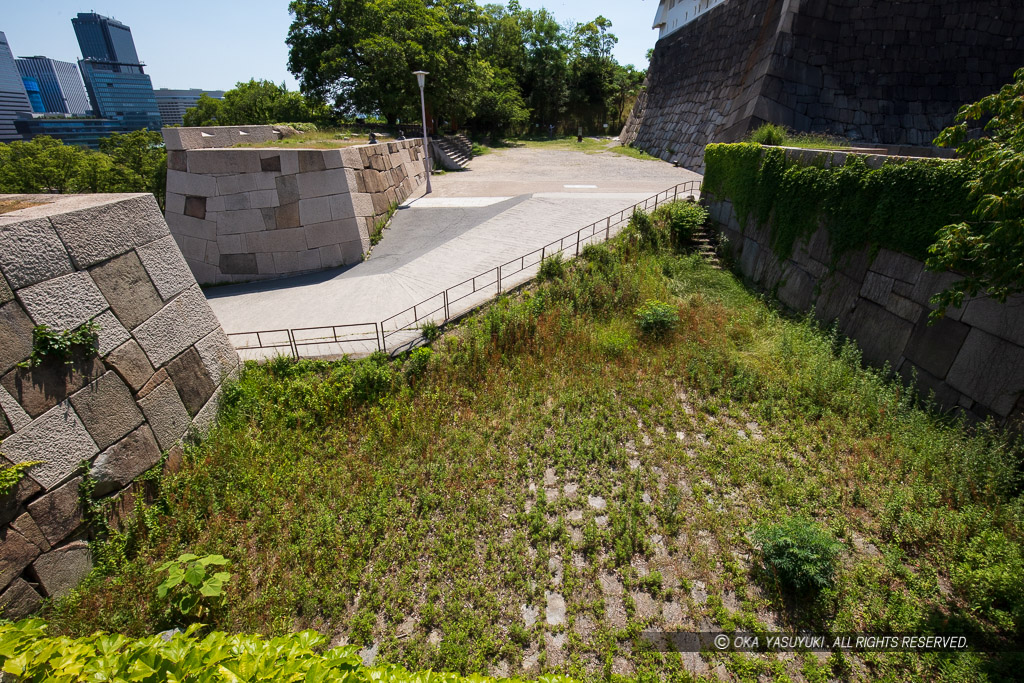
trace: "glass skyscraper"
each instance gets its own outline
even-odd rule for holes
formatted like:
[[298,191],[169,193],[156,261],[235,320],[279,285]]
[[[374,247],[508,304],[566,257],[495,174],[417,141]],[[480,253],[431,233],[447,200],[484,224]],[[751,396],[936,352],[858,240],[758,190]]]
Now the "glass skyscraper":
[[40,113],[46,113],[46,108],[41,95],[41,90],[39,84],[35,78],[27,76],[22,76],[23,85],[30,101],[33,112]]
[[16,131],[13,122],[19,112],[31,112],[32,108],[20,73],[17,67],[11,50],[4,33],[0,31],[0,142],[6,142],[14,140],[21,140],[22,136]]
[[18,58],[16,62],[19,70],[23,77],[30,77],[36,81],[45,108],[41,110],[50,113],[64,113],[82,116],[90,111],[90,103],[77,66],[73,63],[55,60],[40,56]]
[[115,20],[93,13],[81,13],[72,20],[83,57],[79,64],[94,114],[103,118],[118,118],[134,129],[148,128],[157,131],[161,126],[161,120],[150,77],[144,73],[144,66],[139,60],[129,27]]

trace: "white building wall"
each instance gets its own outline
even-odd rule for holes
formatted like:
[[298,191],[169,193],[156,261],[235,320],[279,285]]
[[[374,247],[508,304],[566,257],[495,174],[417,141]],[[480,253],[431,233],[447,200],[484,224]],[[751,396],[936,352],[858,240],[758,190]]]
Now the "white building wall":
[[661,0],[656,15],[652,28],[660,30],[659,39],[672,33],[726,0]]

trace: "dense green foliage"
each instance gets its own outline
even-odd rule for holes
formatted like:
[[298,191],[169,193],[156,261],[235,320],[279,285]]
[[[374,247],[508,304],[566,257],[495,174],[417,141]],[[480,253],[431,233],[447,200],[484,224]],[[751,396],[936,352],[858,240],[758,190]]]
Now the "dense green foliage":
[[94,356],[97,352],[99,325],[94,321],[89,321],[71,330],[56,330],[44,324],[33,328],[33,348],[30,357],[18,366],[28,368],[36,367],[46,362],[59,362],[69,365],[82,356]]
[[664,204],[658,207],[652,214],[653,220],[663,222],[667,228],[671,238],[672,245],[679,250],[689,246],[699,234],[708,220],[709,215],[707,209],[694,202],[676,201]]
[[39,136],[28,142],[16,141],[6,144],[0,142],[0,193],[48,193],[149,192],[154,193],[162,207],[166,181],[166,158],[161,135],[156,132],[142,130],[123,134],[115,133],[101,141],[101,148],[99,152],[71,145],[65,145],[62,141],[45,136]]
[[225,571],[215,572],[211,568],[222,567],[229,564],[229,560],[220,555],[211,554],[201,557],[191,553],[184,553],[175,560],[169,560],[157,568],[157,572],[167,574],[157,587],[157,598],[167,599],[179,615],[182,624],[201,621],[215,609],[224,606],[225,596],[225,585],[231,580],[231,574]]
[[324,119],[328,112],[325,106],[296,92],[290,92],[284,84],[278,85],[269,81],[252,79],[248,82],[238,82],[233,90],[226,91],[222,100],[211,98],[204,93],[195,107],[188,109],[184,117],[184,126],[223,125],[259,125],[289,122],[316,122]]
[[[332,361],[278,359],[246,366],[237,382],[225,386],[222,414],[202,444],[187,449],[181,471],[161,480],[155,504],[92,546],[101,570],[44,613],[56,634],[87,635],[99,629],[141,637],[174,625],[156,591],[156,568],[185,551],[222,554],[233,562],[225,609],[210,618],[211,629],[278,635],[309,628],[360,647],[373,642],[380,663],[465,672],[558,671],[582,680],[692,681],[694,660],[651,650],[640,635],[646,629],[694,628],[930,634],[954,631],[1007,643],[1024,634],[1021,558],[1024,512],[1020,442],[990,423],[970,427],[930,411],[926,400],[862,364],[858,349],[837,335],[778,314],[727,272],[711,269],[700,257],[653,246],[631,229],[608,245],[588,245],[562,277],[501,298],[440,336],[429,354]],[[740,680],[1013,680],[1021,657],[1005,650],[988,653],[863,653],[819,659],[811,653],[704,653],[699,660]],[[797,599],[761,570],[751,533],[761,525],[791,516],[812,517],[844,547],[833,581],[811,601]],[[656,344],[639,335],[633,311],[651,298],[674,307],[679,323]],[[565,600],[565,624],[548,624],[545,613],[556,594]]]
[[776,146],[782,145],[785,141],[787,134],[785,127],[778,125],[769,123],[765,123],[760,126],[751,133],[750,137],[750,141],[758,144]]
[[28,461],[0,467],[0,497],[9,495],[17,486],[26,474],[28,469],[35,465],[41,464],[42,461]]
[[[1024,150],[1024,67],[1016,72],[1014,80],[996,93],[964,107],[958,112],[955,125],[942,132],[936,140],[938,144],[956,147],[959,156],[965,160],[975,174],[969,186],[975,206],[971,219],[952,223],[943,228],[935,245],[930,251],[929,268],[958,270],[965,278],[937,297],[943,311],[948,304],[959,305],[966,296],[985,293],[1001,301],[1011,294],[1024,291]],[[984,125],[981,135],[972,134],[982,121]],[[953,216],[952,222],[967,216]]]
[[642,333],[655,339],[663,337],[678,325],[678,315],[675,307],[661,301],[649,300],[635,310],[635,319]]
[[[313,631],[305,631],[269,639],[248,635],[235,635],[215,631],[202,637],[198,624],[166,638],[156,636],[133,640],[120,635],[98,634],[75,639],[50,636],[45,621],[32,619],[13,624],[0,622],[0,663],[5,673],[23,680],[53,683],[73,683],[84,680],[153,683],[172,681],[184,683],[214,683],[251,681],[341,683],[487,683],[494,680],[478,676],[466,678],[455,674],[411,673],[400,667],[364,667],[354,645],[325,650],[326,639]],[[538,683],[571,683],[567,678],[545,675]]]
[[894,249],[923,260],[944,225],[970,214],[972,205],[968,195],[968,183],[972,176],[970,168],[959,161],[891,161],[876,169],[869,168],[861,157],[850,155],[842,166],[807,165],[787,158],[784,150],[748,143],[707,145],[704,189],[718,198],[731,200],[742,225],[747,226],[750,220],[770,227],[772,247],[781,258],[790,257],[798,240],[809,238],[821,225],[828,231],[834,259],[851,250],[865,247]]
[[555,280],[559,279],[565,275],[567,265],[561,253],[557,253],[546,257],[540,263],[537,277],[542,281]]
[[617,63],[610,54],[617,39],[610,31],[611,22],[600,16],[591,22],[561,26],[549,11],[524,9],[517,3],[477,5],[473,0],[370,0],[295,0],[289,5],[294,18],[288,37],[290,49],[289,68],[300,80],[303,92],[348,114],[377,113],[391,123],[420,120],[418,86],[412,70],[429,71],[426,95],[429,111],[439,120],[457,125],[469,124],[484,132],[507,133],[548,132],[548,127],[574,132],[581,125],[588,133],[619,131],[642,84],[644,72]]
[[753,539],[761,554],[765,567],[783,586],[798,592],[819,591],[832,585],[842,544],[837,541],[821,526],[804,517],[794,516],[773,524],[760,525],[754,532]]

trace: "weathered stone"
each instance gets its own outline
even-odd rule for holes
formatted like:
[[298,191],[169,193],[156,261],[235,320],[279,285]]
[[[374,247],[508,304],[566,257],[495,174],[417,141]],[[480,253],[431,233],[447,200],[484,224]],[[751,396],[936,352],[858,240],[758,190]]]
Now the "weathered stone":
[[41,554],[41,549],[27,539],[19,532],[10,528],[0,529],[0,587],[7,586],[13,580]]
[[16,620],[29,616],[41,606],[42,598],[36,590],[26,581],[20,578],[16,578],[7,589],[0,593],[0,610],[7,619]]
[[297,200],[295,203],[283,204],[275,209],[275,223],[276,229],[298,228],[301,224],[299,206]]
[[301,173],[295,176],[297,181],[300,199],[305,199],[317,197],[325,197],[349,191],[346,169],[334,169],[311,173]]
[[871,270],[894,279],[913,284],[917,282],[923,270],[923,263],[909,256],[887,249],[880,249],[876,257],[870,266]]
[[[899,295],[893,292],[889,297],[885,305],[885,309],[910,322],[915,323],[921,318],[925,310],[924,307],[912,300]],[[901,281],[895,281],[897,284]]]
[[305,173],[326,170],[326,166],[322,152],[318,150],[298,150],[299,173]]
[[860,292],[860,296],[876,303],[884,307],[887,303],[894,284],[893,278],[878,274],[872,271],[868,271],[864,278],[863,285]]
[[102,357],[121,345],[131,339],[131,335],[116,317],[112,311],[108,309],[93,319],[98,328],[96,333],[97,337],[97,353]]
[[922,319],[916,326],[904,352],[905,356],[914,363],[940,380],[946,377],[970,330],[969,326],[948,318],[943,318],[933,325],[929,325],[927,319]]
[[103,371],[102,363],[97,358],[87,359],[79,359],[68,366],[58,361],[48,361],[34,368],[16,368],[0,378],[0,384],[11,394],[30,416],[34,418],[46,412],[73,393],[101,375]]
[[84,523],[84,511],[80,498],[80,489],[84,477],[77,477],[32,502],[28,506],[29,513],[52,547],[73,534]]
[[139,391],[154,374],[154,369],[143,351],[135,340],[130,340],[113,351],[106,358],[107,365],[117,372],[120,377],[135,391]]
[[141,474],[158,463],[162,454],[151,428],[144,424],[129,435],[100,454],[96,459],[91,470],[91,475],[96,482],[93,494],[96,497],[104,496],[125,487]]
[[228,378],[236,374],[239,366],[239,360],[237,352],[220,326],[195,344],[195,348],[202,360],[204,366],[212,381],[218,386]]
[[51,546],[45,535],[30,514],[27,512],[22,514],[11,524],[11,528],[21,534],[24,538],[38,547],[44,552],[48,551]]
[[14,300],[14,295],[5,278],[0,273],[0,306]]
[[138,402],[155,435],[161,450],[168,450],[179,440],[184,436],[191,423],[190,417],[172,381],[168,380],[162,383],[145,397]]
[[260,162],[262,172],[281,172],[281,160],[280,155],[276,155],[261,158]]
[[26,427],[31,421],[30,417],[7,390],[0,385],[0,409],[15,432]]
[[901,354],[913,329],[913,325],[907,321],[866,300],[861,300],[850,317],[845,330],[846,334],[857,341],[862,351],[865,360],[880,365],[887,362],[894,367]]
[[83,269],[131,250],[135,245],[135,223],[140,219],[132,211],[136,203],[128,201],[114,201],[107,203],[53,215],[51,221],[56,231],[66,246],[69,254],[77,268]]
[[143,387],[138,390],[136,398],[140,400],[145,397],[161,384],[169,379],[169,376],[165,368],[163,368],[158,371],[147,381]]
[[200,356],[194,347],[190,347],[169,363],[166,368],[184,404],[190,415],[195,415],[207,402],[213,394],[216,388],[205,367]]
[[32,568],[39,580],[40,586],[47,597],[54,598],[62,597],[75,588],[92,570],[92,559],[88,544],[83,541],[75,541],[64,546],[57,548],[42,556],[33,563]]
[[45,488],[51,488],[73,473],[81,461],[91,459],[99,450],[67,400],[56,405],[23,430],[16,433],[4,441],[3,452],[12,462],[42,461],[30,470],[29,476]]
[[[30,476],[23,476],[13,489],[4,495],[0,495],[0,526],[6,525],[23,512],[23,504],[43,491],[42,487]],[[0,456],[0,465],[7,467],[14,463]]]
[[252,253],[238,253],[236,254],[221,254],[219,257],[219,269],[222,274],[259,274],[256,255]]
[[198,285],[193,285],[169,303],[159,312],[135,330],[133,334],[153,364],[158,367],[164,364],[200,339],[218,326],[218,322]]
[[150,317],[163,306],[163,302],[136,253],[133,251],[90,269],[90,274],[117,317],[126,328],[133,329]]
[[195,280],[177,245],[171,235],[143,246],[137,250],[142,264],[152,280],[159,295],[166,301],[195,284]]
[[65,248],[49,220],[44,217],[0,226],[0,269],[13,289],[19,289],[72,272],[73,268]]
[[194,417],[192,426],[199,437],[204,437],[213,426],[219,411],[222,392],[219,387],[213,395]]
[[69,330],[81,325],[97,315],[107,308],[107,302],[87,272],[81,271],[42,282],[18,291],[18,295],[24,305],[27,312],[36,325],[47,325],[57,330]]
[[75,410],[100,450],[104,450],[140,425],[144,418],[136,405],[131,392],[115,372],[110,371],[72,396],[70,400]]
[[800,268],[790,264],[786,269],[782,286],[778,290],[778,297],[781,301],[792,309],[798,311],[805,311],[810,307],[813,297],[815,282],[811,276]]
[[946,382],[959,391],[992,410],[1002,418],[1010,414],[1024,387],[1024,349],[975,327],[968,334],[946,378]]
[[960,393],[938,378],[908,359],[899,367],[899,374],[903,381],[909,384],[915,382],[914,387],[923,398],[933,395],[939,406],[948,410],[956,406],[960,397]]
[[973,299],[965,306],[961,320],[965,323],[1018,345],[1024,345],[1024,296],[1018,295],[1007,299],[1006,304],[1001,304],[994,300],[986,297]]
[[0,373],[6,372],[30,356],[32,350],[33,330],[34,326],[32,321],[17,302],[11,302],[0,306]]

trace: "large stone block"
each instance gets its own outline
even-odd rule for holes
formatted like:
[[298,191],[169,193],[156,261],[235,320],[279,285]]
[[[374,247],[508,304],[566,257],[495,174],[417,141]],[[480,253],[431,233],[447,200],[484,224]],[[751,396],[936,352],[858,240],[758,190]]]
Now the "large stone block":
[[166,301],[195,284],[195,280],[176,243],[172,237],[168,236],[137,249],[142,264],[148,274],[160,296]]
[[218,327],[196,343],[195,347],[210,378],[218,386],[227,379],[234,376],[237,372],[239,367],[239,359],[236,351],[222,328]]
[[69,365],[56,361],[48,361],[33,368],[16,368],[0,378],[0,383],[17,401],[31,417],[38,417],[101,375],[104,371],[102,362],[95,358],[77,358]]
[[230,175],[218,177],[217,182],[218,194],[224,196],[253,191],[258,189],[256,176],[252,174],[241,174],[237,175]]
[[946,377],[970,330],[969,326],[948,318],[944,318],[933,325],[929,325],[926,319],[922,319],[915,327],[904,354],[912,362],[940,380]]
[[[187,236],[199,239],[215,239],[218,231],[217,218],[220,214],[215,212],[211,209],[206,215],[205,219],[198,218],[182,214],[168,214],[167,219],[172,234],[179,236]],[[221,198],[210,198],[209,202],[212,203],[214,199],[223,199]]]
[[190,415],[195,415],[206,403],[214,393],[216,386],[209,374],[200,356],[194,347],[190,347],[169,363],[166,368],[184,404]]
[[28,505],[28,512],[51,546],[55,546],[76,532],[84,522],[84,508],[81,502],[81,487],[84,477],[77,477],[34,501]]
[[947,383],[1002,417],[1009,415],[1024,388],[1024,349],[975,327],[968,334],[946,378]]
[[92,570],[92,559],[88,544],[83,541],[75,541],[45,554],[35,561],[32,566],[41,587],[46,596],[55,599],[62,597],[75,588]]
[[167,171],[167,191],[183,195],[189,195],[207,197],[213,197],[218,195],[217,179],[211,176],[187,173],[171,170]]
[[4,387],[0,384],[0,411],[5,415],[6,419],[13,431],[18,431],[26,427],[31,423],[31,419],[22,407]]
[[260,156],[260,149],[211,149],[209,150],[194,150],[188,154],[188,169],[190,173],[207,174],[233,174],[256,173],[261,171]]
[[346,169],[333,169],[310,173],[300,173],[295,176],[298,186],[300,199],[307,199],[317,197],[324,197],[349,191],[348,179],[346,175]]
[[31,585],[21,578],[16,578],[7,589],[0,593],[0,609],[6,618],[14,620],[26,617],[33,613],[41,606],[42,598]]
[[193,427],[196,433],[200,437],[205,437],[213,426],[219,411],[220,403],[222,396],[222,392],[219,387],[208,401],[195,416],[193,422]]
[[219,325],[217,320],[198,285],[193,285],[169,303],[159,312],[135,330],[134,335],[154,366],[160,367],[210,332]]
[[872,271],[867,271],[860,294],[859,295],[884,307],[887,303],[893,288],[894,280],[890,277],[879,274]]
[[799,267],[790,262],[785,271],[783,283],[778,289],[777,296],[783,303],[793,310],[798,311],[806,311],[812,303],[815,285],[815,279]]
[[923,263],[909,256],[887,249],[880,249],[876,257],[870,266],[871,270],[894,279],[913,284],[917,282],[923,270]]
[[331,215],[333,220],[343,220],[355,217],[356,215],[351,193],[346,192],[341,194],[332,195],[329,200],[330,201]]
[[218,261],[218,265],[219,269],[222,274],[259,274],[256,254],[236,253],[234,254],[220,254]]
[[266,253],[282,251],[298,251],[307,249],[306,233],[304,228],[295,228],[293,229],[282,229],[246,235],[247,251],[253,253]]
[[262,209],[244,209],[236,211],[227,211],[217,215],[217,235],[249,233],[266,230]]
[[107,308],[107,302],[87,272],[80,271],[49,280],[19,290],[18,294],[28,313],[36,325],[47,325],[58,330],[67,330],[75,328],[93,318]]
[[133,391],[139,391],[154,374],[154,369],[146,355],[136,341],[132,339],[111,352],[106,358],[107,365],[112,368]]
[[275,215],[275,229],[279,229],[296,228],[301,226],[299,206],[297,201],[293,203],[283,205],[274,209]]
[[[141,222],[155,222],[163,227],[164,220],[159,214],[140,210],[146,202],[138,197],[109,202],[51,216],[51,221],[76,266],[83,269],[124,253],[136,246],[136,234],[147,234],[154,226],[144,225],[140,230],[137,224]],[[148,201],[153,202],[153,198],[149,196]]]
[[[13,489],[0,496],[0,527],[10,522],[23,512],[23,505],[43,491],[42,487],[30,476],[23,476]],[[0,455],[0,465],[7,467],[15,463]]]
[[73,267],[64,246],[48,218],[38,218],[0,226],[0,268],[12,288],[19,289],[72,272]]
[[23,430],[7,438],[3,444],[3,452],[12,462],[38,461],[42,463],[30,469],[29,476],[45,488],[53,487],[73,472],[81,461],[91,459],[99,450],[68,401],[56,405]]
[[5,373],[17,364],[28,358],[32,351],[34,325],[32,321],[17,302],[10,302],[0,306],[0,373]]
[[310,251],[290,252],[274,252],[274,259],[275,267],[278,273],[295,273],[319,270],[322,266],[320,259],[318,250],[308,250]]
[[120,322],[128,329],[133,329],[157,312],[163,305],[161,298],[136,253],[133,251],[90,269],[90,274]]
[[3,305],[14,300],[14,295],[5,278],[0,273],[0,305]]
[[18,517],[15,521],[11,523],[11,528],[18,532],[30,542],[39,547],[41,551],[45,552],[49,550],[51,546],[42,530],[27,511]]
[[126,487],[137,477],[158,463],[161,457],[161,451],[150,426],[145,423],[123,439],[102,452],[96,459],[91,470],[91,476],[95,480],[94,497],[101,497]]
[[109,308],[94,319],[98,327],[97,333],[97,353],[102,357],[131,338],[130,334]]
[[315,198],[303,199],[299,201],[299,213],[301,226],[330,221],[332,216],[331,201],[329,197],[317,197]]
[[114,371],[109,371],[92,383],[76,393],[70,398],[72,405],[99,449],[103,450],[122,438],[141,424],[144,418],[135,403],[130,390]]
[[846,325],[845,333],[857,341],[866,361],[879,365],[887,362],[894,368],[904,349],[913,329],[913,325],[872,302],[861,299]]
[[309,225],[304,228],[307,248],[313,249],[332,244],[338,244],[358,238],[358,226],[355,218],[344,219]]
[[965,305],[961,320],[970,325],[981,329],[989,333],[1020,345],[1024,345],[1024,296],[1018,295],[1007,299],[1006,304],[1001,304],[991,298],[975,298]]
[[29,541],[21,534],[15,530],[9,528],[0,530],[0,587],[7,586],[27,567],[40,555],[41,549]]
[[318,150],[298,150],[298,164],[300,173],[306,173],[326,170],[326,165],[322,151]]
[[168,380],[160,384],[138,402],[144,414],[152,429],[161,450],[168,450],[184,436],[190,425],[191,419],[172,381]]

